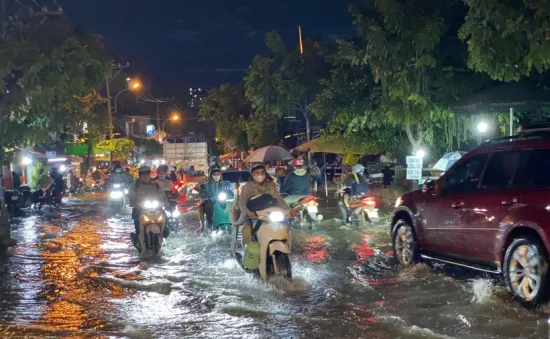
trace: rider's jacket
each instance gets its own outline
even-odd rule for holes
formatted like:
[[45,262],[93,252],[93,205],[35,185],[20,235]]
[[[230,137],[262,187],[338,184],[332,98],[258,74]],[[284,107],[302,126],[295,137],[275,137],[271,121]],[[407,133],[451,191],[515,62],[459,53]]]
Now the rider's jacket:
[[293,172],[288,175],[284,181],[281,191],[282,193],[290,195],[309,195],[310,187],[310,177],[306,175],[300,176]]

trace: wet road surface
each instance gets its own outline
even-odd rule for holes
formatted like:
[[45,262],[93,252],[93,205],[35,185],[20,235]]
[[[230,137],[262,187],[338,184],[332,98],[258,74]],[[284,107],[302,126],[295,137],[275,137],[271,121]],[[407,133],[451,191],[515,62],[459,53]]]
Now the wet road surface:
[[[0,259],[0,338],[311,338],[548,338],[548,317],[543,310],[527,310],[512,300],[496,278],[453,268],[422,264],[403,270],[395,267],[389,251],[389,226],[383,223],[363,229],[343,228],[335,221],[327,220],[314,230],[296,229],[293,258],[293,284],[267,284],[245,274],[229,256],[229,238],[207,238],[196,232],[198,222],[194,212],[184,216],[185,229],[170,236],[160,257],[140,257],[131,246],[128,235],[133,228],[129,215],[112,215],[100,195],[81,199],[72,199],[59,210],[34,213],[13,220],[13,235],[19,243]],[[333,219],[336,209],[321,209]]]

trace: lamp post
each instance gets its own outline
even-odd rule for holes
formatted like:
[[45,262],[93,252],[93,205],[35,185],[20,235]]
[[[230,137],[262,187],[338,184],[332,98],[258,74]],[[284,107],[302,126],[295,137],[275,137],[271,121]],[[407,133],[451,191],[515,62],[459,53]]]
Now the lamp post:
[[165,124],[169,121],[175,121],[173,122],[179,121],[181,117],[180,116],[178,112],[173,112],[171,117],[168,119],[166,119],[162,125],[161,129],[159,131],[159,143],[162,143],[162,133],[164,130]]
[[131,91],[139,91],[141,88],[141,82],[140,84],[139,80],[131,80],[126,79],[129,83],[128,87],[122,90],[116,94],[114,102],[114,112],[117,113],[117,101],[120,95],[125,92],[130,90]]

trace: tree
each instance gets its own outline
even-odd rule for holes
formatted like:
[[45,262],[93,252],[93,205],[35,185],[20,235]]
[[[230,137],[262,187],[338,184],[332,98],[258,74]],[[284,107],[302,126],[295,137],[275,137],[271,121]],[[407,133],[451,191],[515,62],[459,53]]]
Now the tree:
[[461,18],[456,14],[461,12],[461,4],[456,1],[437,2],[422,0],[403,2],[396,0],[373,0],[364,8],[352,5],[350,9],[363,42],[359,45],[350,44],[349,54],[354,64],[369,66],[374,82],[379,88],[379,94],[372,109],[366,110],[364,116],[357,121],[366,123],[370,130],[383,130],[389,125],[401,129],[411,145],[413,152],[426,143],[434,144],[434,135],[440,131],[450,131],[449,126],[461,126],[451,130],[451,146],[454,141],[466,139],[461,123],[454,120],[462,119],[446,109],[447,104],[480,85],[473,85],[475,80],[471,73],[467,72],[460,57],[465,48],[456,37],[457,21]]
[[234,142],[238,150],[243,151],[248,150],[248,141],[246,135],[247,125],[247,121],[251,114],[251,107],[244,95],[244,87],[240,84],[234,84],[226,83],[217,88],[210,90],[206,98],[201,102],[200,109],[200,116],[202,120],[214,123],[216,126],[216,137],[220,143],[225,143],[230,140]]
[[321,46],[317,43],[312,41],[305,41],[305,50],[302,55],[298,50],[289,52],[284,44],[280,35],[275,32],[271,32],[266,35],[266,45],[270,49],[272,56],[255,56],[249,71],[245,78],[245,88],[246,98],[251,102],[256,114],[260,116],[263,122],[271,124],[281,117],[296,112],[304,117],[306,124],[306,130],[309,137],[312,113],[309,106],[321,88],[319,81],[324,75],[327,69],[323,59],[320,55]]
[[151,139],[144,139],[139,145],[143,150],[143,155],[151,157],[163,155],[163,145],[158,142],[158,141]]
[[122,138],[115,139],[111,139],[105,140],[97,144],[95,147],[105,149],[111,151],[111,159],[117,159],[124,158],[128,157],[131,152],[136,148],[136,144],[133,140]]
[[94,91],[102,86],[103,76],[111,62],[104,54],[101,42],[95,37],[73,27],[60,17],[30,12],[21,14],[14,14],[8,23],[4,24],[5,30],[0,46],[0,98],[0,149],[14,145],[35,143],[62,132],[71,133],[80,130],[85,119],[90,119],[90,102],[83,102],[83,98],[94,96]]
[[535,70],[540,73],[550,68],[550,42],[549,38],[550,22],[550,9],[545,1],[527,0],[510,1],[492,0],[463,0],[469,10],[464,22],[459,32],[459,36],[467,42],[469,51],[468,64],[474,70],[485,73],[495,80],[510,81],[517,81],[522,77],[531,75]]

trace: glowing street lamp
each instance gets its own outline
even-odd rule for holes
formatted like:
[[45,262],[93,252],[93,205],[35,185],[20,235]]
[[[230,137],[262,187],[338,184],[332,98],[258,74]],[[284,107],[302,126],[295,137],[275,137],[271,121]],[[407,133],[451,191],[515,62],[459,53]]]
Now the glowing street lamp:
[[477,131],[480,133],[486,133],[489,127],[487,123],[485,122],[479,122],[477,125]]
[[24,156],[21,161],[22,165],[27,166],[31,164],[32,164],[32,159],[30,157]]
[[415,155],[418,157],[423,158],[426,156],[426,152],[422,149],[418,149],[420,150],[417,150]]

